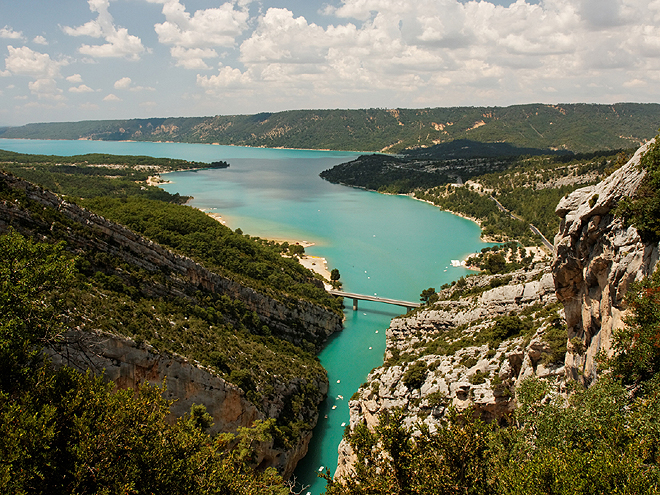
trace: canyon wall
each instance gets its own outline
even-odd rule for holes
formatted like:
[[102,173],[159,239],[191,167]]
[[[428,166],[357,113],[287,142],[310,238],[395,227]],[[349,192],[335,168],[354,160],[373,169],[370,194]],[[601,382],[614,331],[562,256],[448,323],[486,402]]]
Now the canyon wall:
[[[181,298],[194,302],[199,291],[226,295],[241,302],[258,316],[261,324],[269,327],[273,334],[296,344],[312,343],[319,347],[333,333],[342,330],[342,316],[317,305],[283,295],[277,299],[210,270],[189,258],[177,254],[119,225],[61,198],[50,192],[8,174],[0,173],[0,190],[10,190],[14,196],[24,194],[30,200],[0,201],[0,233],[12,228],[35,239],[65,239],[70,250],[104,253],[120,259],[127,264],[160,275],[140,283],[140,289],[150,297]],[[256,419],[278,418],[288,404],[287,400],[309,386],[305,379],[297,378],[286,380],[272,379],[273,394],[267,404],[260,404],[261,411],[245,397],[244,391],[204,367],[181,356],[159,352],[145,343],[139,344],[124,336],[71,329],[51,357],[56,364],[102,372],[120,388],[133,387],[144,382],[160,385],[166,383],[165,397],[174,401],[172,408],[173,418],[188,413],[192,404],[204,404],[216,423],[210,432],[235,432],[240,427],[249,427]],[[286,477],[292,474],[297,462],[306,454],[311,432],[318,419],[318,410],[310,408],[301,413],[309,424],[309,430],[304,429],[288,449],[275,445],[272,441],[260,444],[257,449],[259,468],[275,467]],[[319,392],[318,403],[328,392],[327,378],[318,376],[311,385]],[[66,221],[51,222],[45,219],[55,217],[54,209]],[[115,274],[121,277],[122,273],[118,268]]]
[[614,209],[622,198],[634,196],[641,183],[645,173],[639,166],[641,157],[653,141],[639,149],[629,162],[597,185],[579,189],[562,199],[555,210],[562,219],[559,231],[555,239],[555,253],[552,268],[558,299],[564,304],[569,343],[566,358],[566,377],[588,385],[597,378],[597,368],[596,355],[601,351],[609,354],[613,331],[623,326],[626,313],[624,297],[631,283],[653,273],[659,258],[658,244],[645,244],[633,226],[626,226],[621,218],[614,215]]

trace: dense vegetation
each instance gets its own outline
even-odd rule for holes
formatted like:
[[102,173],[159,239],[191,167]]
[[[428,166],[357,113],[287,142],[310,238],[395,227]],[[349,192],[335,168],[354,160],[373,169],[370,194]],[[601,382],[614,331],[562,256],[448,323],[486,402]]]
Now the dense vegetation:
[[241,429],[236,436],[227,434],[212,438],[203,431],[211,425],[211,419],[202,406],[194,406],[189,415],[172,423],[168,416],[170,403],[161,397],[162,389],[143,386],[136,390],[113,391],[114,385],[90,374],[81,374],[66,368],[53,371],[41,353],[42,348],[55,343],[61,330],[65,328],[65,303],[70,291],[80,284],[74,260],[63,250],[63,246],[32,242],[13,232],[0,237],[0,388],[0,492],[5,493],[63,494],[110,493],[232,494],[257,493],[282,495],[289,492],[275,471],[258,472],[253,469],[254,449],[257,442],[267,440],[277,428],[272,420],[256,425],[254,429]]
[[617,208],[617,214],[622,216],[628,225],[634,225],[644,242],[660,242],[660,150],[659,135],[640,161],[640,167],[646,171],[646,175],[636,193],[634,198],[623,198]]
[[[233,231],[198,210],[180,205],[189,198],[166,192],[160,188],[145,184],[148,176],[156,172],[183,168],[196,168],[204,164],[180,160],[158,159],[150,162],[148,157],[119,156],[100,154],[66,157],[21,154],[5,152],[5,161],[0,167],[18,176],[62,195],[161,244],[193,258],[220,273],[264,291],[277,299],[286,294],[319,304],[339,312],[339,302],[324,291],[314,279],[314,275],[292,258],[282,258],[282,251],[288,249],[276,243],[248,237]],[[218,161],[214,166],[223,168],[227,163]]]
[[[178,354],[212,368],[221,376],[242,388],[248,399],[265,412],[274,401],[283,401],[283,408],[273,427],[276,445],[287,447],[297,440],[302,432],[310,429],[322,396],[318,386],[326,380],[325,372],[314,355],[321,343],[310,339],[297,346],[283,339],[241,301],[191,285],[185,292],[169,290],[173,281],[167,273],[149,272],[95,248],[95,233],[70,219],[60,212],[29,199],[23,191],[10,188],[0,180],[0,200],[29,212],[30,222],[15,219],[12,224],[33,237],[64,242],[65,253],[77,253],[75,283],[67,292],[64,313],[68,315],[67,325],[128,336],[138,342],[147,342],[160,352]],[[122,178],[106,177],[104,167],[70,167],[60,176],[50,173],[50,165],[33,162],[27,164],[13,163],[10,168],[17,174],[31,173],[45,181],[60,181],[61,192],[83,191],[87,199],[75,199],[136,229],[184,254],[191,256],[215,271],[272,295],[290,306],[303,297],[339,312],[339,302],[319,288],[320,283],[292,257],[281,256],[284,246],[234,232],[198,210],[166,201],[150,199],[154,195],[145,187],[119,189],[112,186]],[[77,175],[91,177],[89,190],[85,191],[86,180],[74,180]],[[178,200],[163,193],[163,199]],[[80,249],[81,243],[91,248]]]
[[[463,139],[489,144],[505,142],[519,154],[527,153],[531,150],[566,150],[581,152],[632,147],[654,136],[652,132],[660,126],[660,104],[619,103],[612,105],[578,104],[546,105],[534,104],[505,107],[464,107],[416,109],[302,110],[244,115],[186,118],[165,118],[37,124],[0,130],[0,138],[132,140],[213,143],[232,145],[365,151],[399,152],[406,149],[422,149],[424,155],[437,159],[447,153],[442,144]],[[505,155],[508,151],[500,146],[498,150],[499,155]]]
[[553,212],[560,199],[577,188],[597,182],[623,164],[629,156],[630,152],[597,152],[577,155],[552,155],[462,158],[439,160],[371,155],[365,156],[323,172],[320,176],[330,181],[395,194],[412,194],[417,198],[434,204],[445,210],[475,219],[480,222],[483,236],[499,241],[514,239],[528,246],[541,242],[539,236],[529,229],[532,223],[550,242],[558,229],[559,219]]
[[470,256],[466,261],[466,266],[477,268],[487,274],[505,274],[523,268],[527,269],[532,265],[533,255],[527,253],[524,248],[515,242],[509,242],[499,245],[483,248],[480,253]]
[[[627,297],[633,311],[625,329],[615,334],[612,358],[600,362],[604,373],[590,389],[575,389],[567,396],[549,382],[528,378],[517,390],[518,409],[507,419],[506,427],[484,423],[468,410],[461,413],[451,409],[448,419],[432,431],[425,425],[406,426],[403,412],[396,409],[380,418],[379,424],[372,430],[362,423],[345,435],[357,456],[353,475],[341,482],[328,481],[327,494],[593,494],[619,493],[652,494],[660,492],[660,354],[657,343],[660,324],[660,276],[657,271],[654,276],[635,285]],[[507,322],[513,333],[519,327]]]

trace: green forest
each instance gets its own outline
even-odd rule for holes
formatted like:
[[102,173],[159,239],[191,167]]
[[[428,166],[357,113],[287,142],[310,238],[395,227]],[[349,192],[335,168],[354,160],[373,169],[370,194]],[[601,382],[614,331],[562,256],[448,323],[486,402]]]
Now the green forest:
[[[37,123],[0,130],[0,138],[165,141],[230,145],[383,152],[398,153],[404,150],[416,150],[437,160],[447,155],[446,144],[461,140],[483,143],[492,148],[495,143],[507,143],[509,150],[499,146],[498,154],[530,154],[532,150],[549,153],[553,150],[588,152],[605,149],[611,150],[634,147],[651,138],[660,126],[660,104],[617,103],[613,105],[579,104],[546,105],[540,104],[517,105],[506,107],[465,107],[406,109],[368,109],[298,110],[250,115],[160,118],[50,123]],[[482,151],[476,155],[493,156]]]
[[[528,228],[531,223],[548,239],[554,238],[560,219],[553,212],[560,199],[577,188],[597,183],[626,162],[633,150],[611,152],[605,151],[582,154],[458,158],[449,160],[435,160],[377,155],[365,155],[351,162],[338,165],[321,173],[321,177],[331,182],[360,187],[388,194],[408,194],[446,210],[477,220],[482,228],[482,236],[498,241],[517,240],[526,245],[536,245],[541,239]],[[500,209],[495,201],[499,202],[509,213]]]

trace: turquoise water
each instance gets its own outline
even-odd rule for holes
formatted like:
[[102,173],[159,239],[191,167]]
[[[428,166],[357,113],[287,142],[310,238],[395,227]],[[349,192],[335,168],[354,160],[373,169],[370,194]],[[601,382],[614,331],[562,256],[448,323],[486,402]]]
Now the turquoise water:
[[[202,161],[227,160],[231,165],[228,169],[206,170],[170,173],[163,177],[173,182],[162,186],[170,192],[194,196],[193,206],[221,214],[231,228],[239,228],[253,236],[314,242],[314,246],[305,249],[308,254],[325,257],[330,268],[339,268],[345,290],[417,302],[422,289],[439,286],[468,273],[465,269],[451,267],[450,260],[462,258],[484,247],[477,224],[439,210],[431,205],[402,196],[388,196],[328,183],[317,177],[321,171],[356,157],[355,153],[229,147],[193,144],[80,141],[48,141],[0,140],[0,149],[29,153],[69,155],[96,152],[119,154],[134,154]],[[321,466],[334,472],[337,460],[337,447],[349,418],[348,401],[372,369],[382,364],[385,345],[385,332],[391,319],[402,312],[404,308],[360,301],[358,312],[353,312],[347,300],[345,330],[329,341],[319,357],[328,372],[330,387],[328,398],[322,406],[321,416],[307,455],[296,471],[297,480],[311,487],[307,490],[314,495],[324,492],[325,482],[315,477]]]

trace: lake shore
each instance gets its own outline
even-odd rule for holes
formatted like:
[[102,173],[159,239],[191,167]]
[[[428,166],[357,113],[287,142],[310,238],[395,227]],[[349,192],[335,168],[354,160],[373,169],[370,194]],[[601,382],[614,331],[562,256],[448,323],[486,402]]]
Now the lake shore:
[[[322,276],[324,280],[324,285],[326,289],[330,289],[333,287],[329,284],[330,278],[330,270],[328,269],[327,260],[322,257],[308,255],[304,255],[298,259],[300,264],[306,268]],[[304,248],[310,247],[316,245],[312,242],[281,238],[269,238],[269,240],[277,242],[281,244],[285,242],[291,245],[300,245]],[[227,221],[218,213],[199,210],[227,227]]]

